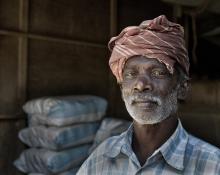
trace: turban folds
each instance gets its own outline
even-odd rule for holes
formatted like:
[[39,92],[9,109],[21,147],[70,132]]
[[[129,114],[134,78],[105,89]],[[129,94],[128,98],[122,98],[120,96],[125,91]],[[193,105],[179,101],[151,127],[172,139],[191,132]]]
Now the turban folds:
[[164,63],[171,74],[174,72],[174,66],[176,62],[177,62],[185,73],[187,76],[189,73],[189,63],[188,54],[186,48],[185,49],[184,32],[183,27],[179,24],[168,21],[165,15],[162,15],[152,20],[148,20],[144,21],[138,26],[130,26],[122,30],[120,34],[116,37],[112,37],[108,44],[109,48],[112,53],[109,62],[110,67],[113,73],[116,77],[118,82],[122,82],[122,75],[123,69],[125,64],[128,59],[134,56],[141,55],[145,56],[149,58],[154,58],[163,63]]

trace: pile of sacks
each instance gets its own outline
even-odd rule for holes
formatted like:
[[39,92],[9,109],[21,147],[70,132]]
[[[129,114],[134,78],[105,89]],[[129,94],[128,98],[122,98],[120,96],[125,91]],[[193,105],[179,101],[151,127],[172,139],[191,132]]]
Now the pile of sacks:
[[96,133],[100,126],[100,122],[105,114],[107,106],[107,101],[101,97],[85,95],[81,95],[77,96],[49,97],[35,99],[27,102],[23,107],[24,111],[28,114],[28,127],[23,129],[19,133],[19,139],[30,147],[22,152],[19,158],[14,161],[14,165],[21,171],[30,175],[50,175],[54,174],[59,175],[74,175],[82,163],[88,156]]
[[128,129],[132,122],[125,120],[111,117],[107,117],[102,120],[101,125],[96,134],[92,145],[89,149],[89,154],[91,154],[103,141],[112,136],[115,136],[120,134]]

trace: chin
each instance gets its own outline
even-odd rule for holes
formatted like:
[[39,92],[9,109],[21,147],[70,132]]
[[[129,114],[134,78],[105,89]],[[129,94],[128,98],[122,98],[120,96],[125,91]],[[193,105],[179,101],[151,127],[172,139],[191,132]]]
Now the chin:
[[177,104],[175,103],[171,104],[173,105],[168,105],[158,106],[158,107],[151,110],[146,110],[138,108],[135,107],[130,105],[127,102],[126,107],[128,112],[133,119],[138,123],[142,125],[146,125],[146,124],[150,125],[159,123],[166,119],[170,116],[175,114],[177,110]]
[[163,117],[165,118],[161,117],[156,117],[152,119],[143,119],[131,117],[139,124],[142,125],[152,125],[157,124],[168,118],[169,117]]
[[153,112],[137,113],[133,111],[130,111],[128,110],[129,113],[132,118],[138,123],[142,125],[151,125],[156,124],[161,122],[167,118],[170,116],[168,115],[169,116],[165,115],[156,114]]

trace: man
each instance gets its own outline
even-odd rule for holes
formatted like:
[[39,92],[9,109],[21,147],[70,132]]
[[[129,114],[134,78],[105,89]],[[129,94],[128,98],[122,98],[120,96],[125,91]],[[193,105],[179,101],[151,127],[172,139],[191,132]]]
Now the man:
[[90,156],[83,164],[78,172],[79,175],[106,175],[110,174],[119,175],[168,175],[175,174],[198,175],[215,175],[220,174],[220,150],[217,148],[187,133],[182,126],[177,114],[178,100],[185,100],[188,89],[189,73],[189,62],[187,52],[185,48],[183,28],[178,24],[168,21],[164,15],[162,15],[154,19],[145,21],[139,26],[126,27],[117,37],[113,37],[109,42],[109,46],[112,51],[109,63],[112,71],[116,78],[121,88],[122,96],[129,114],[133,119],[133,123],[127,131],[118,136],[112,137],[103,142]]

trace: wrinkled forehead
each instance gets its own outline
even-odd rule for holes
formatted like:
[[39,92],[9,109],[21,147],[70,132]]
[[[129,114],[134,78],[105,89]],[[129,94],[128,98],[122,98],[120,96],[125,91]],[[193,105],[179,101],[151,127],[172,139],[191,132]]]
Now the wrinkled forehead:
[[166,69],[167,69],[164,63],[162,63],[156,59],[155,58],[151,58],[141,55],[135,55],[137,56],[130,57],[125,63],[125,65],[123,71],[127,69],[132,67],[136,67],[143,66],[143,65],[151,67],[154,66],[160,67]]

